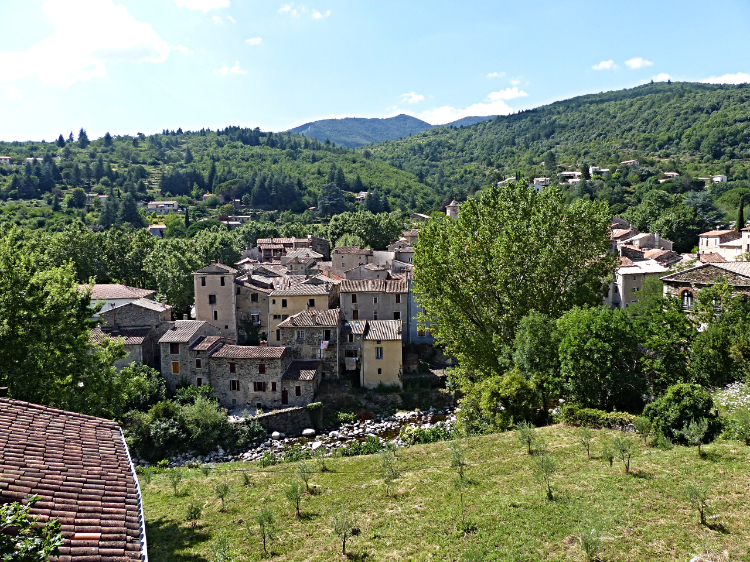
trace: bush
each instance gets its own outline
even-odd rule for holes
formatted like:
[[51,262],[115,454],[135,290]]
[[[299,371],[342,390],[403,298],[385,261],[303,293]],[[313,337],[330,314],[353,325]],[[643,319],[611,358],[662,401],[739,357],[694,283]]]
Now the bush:
[[411,425],[403,425],[400,431],[399,438],[406,443],[410,445],[430,443],[452,439],[454,436],[454,432],[448,425],[443,422],[438,422],[429,428],[425,428]]
[[706,418],[708,422],[708,429],[703,443],[711,442],[721,430],[721,423],[714,409],[712,397],[708,391],[696,384],[681,383],[669,387],[666,393],[650,404],[643,410],[643,415],[651,420],[655,431],[661,433],[670,439],[686,444],[686,440],[681,434],[682,430],[693,420]]
[[354,413],[341,411],[337,413],[337,419],[338,423],[342,424],[353,423],[358,419]]
[[307,459],[311,458],[311,454],[309,449],[304,449],[298,445],[294,445],[284,451],[284,462],[298,462]]
[[234,433],[232,425],[228,420],[226,410],[219,407],[217,403],[200,396],[193,404],[181,407],[181,418],[190,437],[190,446],[199,452],[204,453],[216,449],[217,445],[229,448],[234,447]]
[[195,403],[198,398],[203,398],[210,401],[218,402],[213,389],[210,385],[205,385],[198,387],[191,384],[185,379],[178,384],[174,398],[174,402],[181,405],[190,405]]
[[265,429],[261,425],[256,418],[250,418],[238,423],[234,424],[236,447],[241,448],[247,448],[256,446],[265,440],[267,436]]
[[365,441],[355,441],[344,447],[338,450],[338,452],[341,456],[348,457],[373,454],[377,453],[383,449],[384,447],[378,438],[370,435]]
[[608,412],[592,408],[580,408],[571,405],[567,405],[562,408],[561,414],[561,418],[564,423],[574,426],[585,426],[591,428],[623,428],[635,422],[637,416],[623,412]]
[[164,381],[159,372],[152,368],[145,365],[133,362],[121,370],[120,377],[129,381],[126,391],[127,400],[124,407],[124,411],[136,410],[141,411],[147,411],[150,407],[166,398],[166,389]]

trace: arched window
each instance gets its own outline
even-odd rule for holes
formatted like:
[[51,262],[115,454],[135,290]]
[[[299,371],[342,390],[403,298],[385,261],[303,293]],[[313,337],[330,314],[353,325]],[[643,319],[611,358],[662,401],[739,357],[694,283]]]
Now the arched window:
[[688,290],[684,290],[681,294],[682,302],[682,306],[684,310],[691,310],[693,306],[694,298],[692,292]]

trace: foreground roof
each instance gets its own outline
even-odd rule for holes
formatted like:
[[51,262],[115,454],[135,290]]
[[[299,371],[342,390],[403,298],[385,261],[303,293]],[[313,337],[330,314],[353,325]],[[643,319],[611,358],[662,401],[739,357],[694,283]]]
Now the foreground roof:
[[112,421],[6,398],[0,398],[0,503],[20,501],[31,495],[39,495],[42,499],[30,510],[41,522],[57,517],[61,524],[64,540],[59,557],[51,557],[50,561],[87,562],[121,562],[147,559],[145,530],[140,491],[120,427]]
[[340,293],[359,292],[399,293],[408,293],[406,282],[403,280],[396,280],[376,279],[374,280],[342,280],[340,287]]
[[750,286],[750,262],[728,262],[724,263],[705,263],[692,268],[671,274],[661,278],[662,281],[677,283],[715,284],[721,280],[726,280],[729,285],[745,287]]
[[401,320],[370,320],[368,323],[368,328],[363,339],[370,341],[371,340],[402,340],[401,327]]

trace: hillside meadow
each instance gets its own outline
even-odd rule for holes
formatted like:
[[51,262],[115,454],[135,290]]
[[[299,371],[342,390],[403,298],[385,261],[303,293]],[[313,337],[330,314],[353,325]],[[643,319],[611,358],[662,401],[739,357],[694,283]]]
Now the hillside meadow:
[[[450,441],[397,450],[398,476],[387,495],[379,455],[325,459],[326,471],[320,471],[319,461],[306,461],[316,470],[309,482],[315,493],[305,494],[298,519],[284,492],[297,477],[297,465],[288,462],[264,468],[248,463],[219,465],[207,475],[198,469],[185,470],[175,496],[166,471],[148,479],[141,476],[150,558],[159,562],[231,560],[325,561],[341,559],[376,561],[479,561],[586,560],[579,537],[593,530],[601,537],[600,561],[686,560],[701,554],[708,560],[750,560],[750,511],[748,505],[750,447],[733,441],[719,440],[703,448],[701,457],[695,448],[677,446],[665,451],[639,441],[628,475],[617,459],[611,467],[601,456],[603,444],[619,432],[595,429],[589,460],[576,429],[559,425],[536,430],[557,467],[552,477],[553,501],[547,499],[545,486],[534,477],[534,459],[519,442],[515,431],[457,440],[467,459],[464,524],[459,494],[454,487],[456,472],[451,468]],[[343,509],[349,510],[361,532],[347,541],[345,558],[341,553],[341,542],[332,532],[332,517]],[[268,555],[264,555],[255,517],[265,505],[275,518],[275,539],[268,542]],[[704,526],[685,494],[690,483],[708,488],[708,520]],[[190,504],[200,505],[203,510],[194,530],[185,518]],[[231,558],[216,557],[215,547],[223,542],[233,550]],[[215,489],[225,482],[229,487],[224,511]]]

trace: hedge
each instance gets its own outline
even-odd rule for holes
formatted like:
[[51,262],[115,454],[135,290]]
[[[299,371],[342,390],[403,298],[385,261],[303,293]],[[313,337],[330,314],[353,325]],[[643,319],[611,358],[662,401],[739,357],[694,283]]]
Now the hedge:
[[575,426],[584,426],[594,428],[623,428],[633,423],[637,416],[624,412],[607,412],[602,410],[590,408],[578,408],[574,406],[566,406],[562,408],[561,418],[564,423]]

